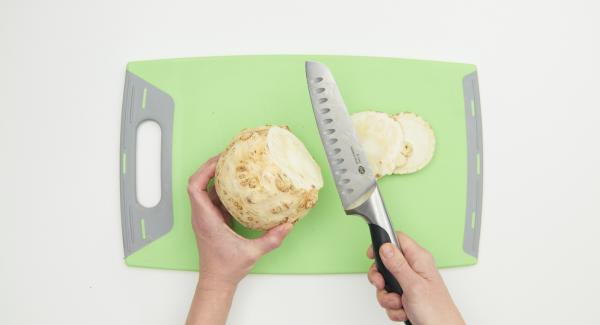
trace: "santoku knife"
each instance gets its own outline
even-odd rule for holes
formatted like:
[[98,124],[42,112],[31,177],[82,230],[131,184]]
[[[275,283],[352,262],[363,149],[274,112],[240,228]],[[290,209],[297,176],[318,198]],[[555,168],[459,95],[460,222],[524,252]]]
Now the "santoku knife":
[[312,61],[306,61],[306,74],[309,92],[317,125],[339,196],[346,214],[362,216],[368,223],[370,231],[377,269],[382,274],[385,281],[385,289],[389,292],[395,292],[402,295],[402,288],[395,278],[385,267],[380,258],[379,247],[385,243],[391,243],[399,248],[399,245],[377,185],[376,180],[368,163],[366,155],[358,142],[352,122],[332,74],[324,64]]

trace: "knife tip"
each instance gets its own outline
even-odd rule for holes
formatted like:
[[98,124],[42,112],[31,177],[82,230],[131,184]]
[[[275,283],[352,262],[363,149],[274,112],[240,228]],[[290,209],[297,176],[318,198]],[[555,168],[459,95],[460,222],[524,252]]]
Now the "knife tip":
[[322,73],[328,71],[328,69],[326,65],[322,63],[317,61],[312,61],[309,60],[305,61],[305,69],[308,71],[318,71]]

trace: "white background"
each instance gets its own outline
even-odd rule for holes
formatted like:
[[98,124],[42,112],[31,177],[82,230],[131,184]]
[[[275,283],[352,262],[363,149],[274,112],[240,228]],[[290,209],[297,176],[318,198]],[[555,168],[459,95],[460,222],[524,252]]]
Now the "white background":
[[[599,324],[600,260],[600,114],[600,8],[597,1],[467,1],[316,1],[255,0],[251,1],[36,1],[0,0],[0,324],[176,324],[184,321],[197,277],[195,273],[128,268],[123,264],[119,207],[118,160],[121,102],[126,62],[131,60],[231,54],[313,53],[388,56],[465,62],[478,64],[484,124],[485,164],[484,212],[479,265],[441,272],[469,324]],[[363,275],[345,276],[251,276],[241,283],[230,316],[230,324],[382,324],[389,322],[375,302],[373,290]]]

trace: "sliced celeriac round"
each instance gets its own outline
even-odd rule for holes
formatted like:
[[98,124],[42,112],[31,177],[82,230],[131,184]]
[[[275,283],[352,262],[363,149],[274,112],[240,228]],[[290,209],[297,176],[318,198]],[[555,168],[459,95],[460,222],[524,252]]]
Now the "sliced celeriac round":
[[358,139],[363,149],[366,153],[368,162],[376,177],[379,178],[393,173],[396,168],[406,163],[406,157],[402,153],[404,146],[404,134],[401,125],[387,114],[373,111],[366,111],[357,113],[351,115]]
[[419,116],[414,113],[408,112],[403,112],[392,116],[394,120],[400,124],[404,133],[404,146],[401,153],[407,158],[405,163],[397,167],[394,172],[396,174],[406,174],[415,172],[426,166],[431,160],[434,154],[436,142],[434,133],[429,123]]
[[247,228],[259,230],[267,230],[286,222],[295,222],[304,216],[317,202],[319,189],[323,186],[321,170],[301,141],[286,128],[275,126],[264,126],[256,128],[243,130],[235,137],[220,157],[216,167],[215,178],[215,189],[223,205],[234,218]]

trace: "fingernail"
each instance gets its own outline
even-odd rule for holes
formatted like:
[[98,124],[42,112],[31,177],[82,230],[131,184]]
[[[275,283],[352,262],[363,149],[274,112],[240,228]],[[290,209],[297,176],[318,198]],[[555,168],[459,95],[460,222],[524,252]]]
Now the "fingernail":
[[383,250],[383,254],[388,258],[392,257],[394,254],[394,252],[390,244],[385,244],[382,249]]

